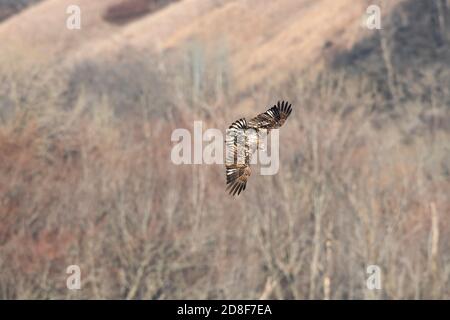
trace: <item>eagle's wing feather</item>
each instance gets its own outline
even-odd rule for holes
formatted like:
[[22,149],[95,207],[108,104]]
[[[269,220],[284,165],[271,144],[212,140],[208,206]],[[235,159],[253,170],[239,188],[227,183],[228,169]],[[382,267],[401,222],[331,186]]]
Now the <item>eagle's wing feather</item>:
[[236,193],[239,195],[241,191],[245,190],[248,177],[250,176],[249,170],[249,166],[246,164],[242,165],[236,164],[231,164],[226,166],[227,182],[227,186],[226,190],[230,192],[230,194],[234,196]]
[[292,106],[288,102],[282,101],[283,102],[278,101],[276,105],[269,109],[265,112],[260,114],[248,122],[248,126],[252,128],[260,129],[274,129],[278,128],[283,125],[286,120],[292,111]]

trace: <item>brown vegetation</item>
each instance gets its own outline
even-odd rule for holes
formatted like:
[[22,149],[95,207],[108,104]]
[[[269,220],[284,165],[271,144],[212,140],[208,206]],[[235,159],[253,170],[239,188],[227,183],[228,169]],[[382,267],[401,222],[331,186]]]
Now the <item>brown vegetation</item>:
[[110,22],[115,23],[124,23],[139,17],[160,9],[166,5],[177,0],[123,0],[119,2],[108,7],[104,15],[104,19]]
[[[285,78],[245,90],[234,87],[234,69],[226,54],[210,56],[205,42],[187,43],[181,60],[169,60],[163,55],[144,55],[139,51],[122,51],[123,60],[84,60],[63,69],[28,69],[24,72],[2,63],[0,70],[0,268],[0,299],[101,298],[152,299],[186,298],[265,299],[361,299],[450,298],[450,160],[448,43],[428,36],[434,7],[423,3],[419,13],[426,18],[408,20],[387,39],[389,53],[383,52],[378,36],[365,38],[336,57],[325,69],[312,66],[308,71],[278,70]],[[194,120],[204,120],[204,128],[225,128],[235,119],[260,112],[280,98],[293,102],[294,110],[281,132],[281,167],[277,176],[252,176],[245,192],[235,199],[225,192],[224,166],[193,165],[175,166],[170,159],[172,129],[191,128]],[[375,263],[382,268],[382,290],[368,291],[366,267]],[[82,290],[66,289],[66,267],[75,263],[81,267]],[[395,99],[386,83],[387,72],[383,55],[390,54],[395,81]],[[410,48],[401,44],[416,23],[423,23]],[[403,6],[393,13],[414,18],[414,7]],[[413,56],[410,50],[426,39],[428,47]],[[248,108],[237,108],[245,97],[249,102]]]

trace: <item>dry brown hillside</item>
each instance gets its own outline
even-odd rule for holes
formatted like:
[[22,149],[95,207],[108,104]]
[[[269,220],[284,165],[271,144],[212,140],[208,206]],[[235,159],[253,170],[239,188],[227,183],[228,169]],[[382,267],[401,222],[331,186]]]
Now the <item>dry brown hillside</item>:
[[1,22],[18,13],[28,7],[41,1],[43,0],[3,0],[1,1],[0,2],[0,22]]
[[[48,0],[40,3],[7,20],[0,25],[0,37],[2,44],[2,49],[0,53],[2,56],[6,54],[13,58],[21,57],[28,61],[45,63],[50,59],[53,63],[55,58],[60,59],[61,56],[66,56],[71,54],[81,46],[84,42],[94,42],[110,35],[115,32],[116,27],[104,21],[101,14],[108,6],[118,1],[114,0],[91,1],[89,0]],[[79,32],[66,29],[66,20],[68,16],[65,11],[69,5],[79,5],[82,11],[82,30]]]
[[130,48],[149,50],[153,49],[158,53],[177,52],[183,54],[187,43],[201,43],[205,56],[214,55],[220,50],[226,50],[233,68],[235,85],[243,90],[251,88],[270,77],[274,83],[284,79],[283,72],[276,71],[288,69],[301,69],[322,63],[323,59],[335,52],[351,48],[366,33],[360,24],[364,11],[365,1],[335,0],[285,0],[269,2],[258,0],[239,1],[235,0],[213,1],[185,0],[129,25],[112,37],[105,38],[93,48],[83,47],[78,56],[94,58],[98,56],[113,56]]
[[[95,60],[123,57],[124,51],[131,49],[146,50],[163,54],[175,52],[183,54],[187,43],[200,42],[206,55],[214,55],[219,50],[226,50],[232,67],[235,86],[243,90],[255,87],[269,78],[273,82],[284,80],[284,72],[278,71],[301,69],[321,63],[336,52],[349,49],[368,32],[360,25],[366,2],[347,0],[283,0],[272,2],[257,0],[240,1],[236,0],[209,1],[187,0],[177,2],[149,14],[139,0],[128,10],[143,10],[143,16],[124,25],[107,22],[107,13],[125,1],[112,0],[92,1],[83,0],[71,1],[58,1],[48,0],[8,20],[0,26],[0,39],[4,45],[1,53],[12,57],[21,56],[32,61],[45,62],[50,58],[51,63],[66,61],[70,63],[86,59]],[[66,7],[71,4],[78,4],[82,11],[82,31],[73,31],[65,29]]]

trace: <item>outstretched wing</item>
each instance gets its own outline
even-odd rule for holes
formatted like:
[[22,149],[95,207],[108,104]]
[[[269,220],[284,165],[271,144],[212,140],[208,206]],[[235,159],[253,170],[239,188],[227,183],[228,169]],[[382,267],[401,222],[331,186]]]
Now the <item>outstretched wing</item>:
[[237,193],[239,195],[246,187],[247,180],[251,173],[250,166],[250,155],[248,143],[248,138],[245,130],[248,129],[247,121],[243,118],[234,122],[229,128],[226,138],[226,174],[227,186],[226,190],[233,196]]
[[226,189],[230,194],[234,196],[235,194],[239,195],[246,188],[247,180],[251,173],[249,165],[245,164],[231,164],[226,166],[227,187]]
[[248,122],[248,126],[252,128],[259,129],[275,129],[281,127],[284,123],[289,115],[290,115],[292,110],[291,105],[286,101],[281,101],[283,102],[278,101],[277,104],[265,112],[260,114]]

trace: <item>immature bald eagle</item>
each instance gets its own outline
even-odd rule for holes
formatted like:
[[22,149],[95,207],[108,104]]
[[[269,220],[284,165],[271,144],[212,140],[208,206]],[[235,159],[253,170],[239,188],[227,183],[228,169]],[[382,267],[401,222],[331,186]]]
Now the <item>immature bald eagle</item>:
[[250,162],[251,156],[256,149],[260,148],[260,131],[267,130],[266,132],[269,133],[271,129],[276,129],[282,126],[292,111],[291,105],[287,102],[283,101],[278,103],[265,112],[248,121],[244,117],[236,121],[229,127],[226,142],[227,151],[226,168],[227,189],[233,197],[236,193],[239,195],[241,191],[245,190],[248,177],[251,175]]

